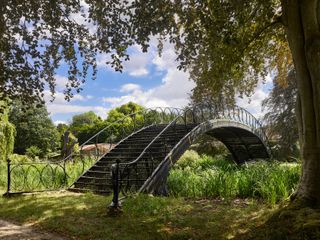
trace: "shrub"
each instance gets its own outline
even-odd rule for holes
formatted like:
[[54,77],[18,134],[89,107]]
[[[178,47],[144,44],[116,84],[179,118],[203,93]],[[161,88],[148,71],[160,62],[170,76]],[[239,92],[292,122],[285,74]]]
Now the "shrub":
[[33,145],[31,146],[30,147],[26,149],[26,155],[31,158],[35,158],[38,157],[43,156],[42,150],[38,147]]
[[11,154],[9,158],[10,158],[10,160],[14,163],[20,163],[31,162],[32,160],[29,156],[25,155],[13,154]]

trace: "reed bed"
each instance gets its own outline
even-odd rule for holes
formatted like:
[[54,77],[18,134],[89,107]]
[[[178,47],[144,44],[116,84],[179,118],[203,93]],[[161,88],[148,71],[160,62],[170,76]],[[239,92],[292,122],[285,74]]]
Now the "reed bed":
[[227,199],[230,198],[253,198],[262,199],[273,205],[289,197],[294,192],[299,180],[301,169],[300,163],[286,163],[275,161],[258,161],[240,165],[236,165],[232,160],[227,160],[225,156],[217,156],[213,157],[204,155],[200,156],[195,151],[187,151],[175,165],[171,171],[168,180],[168,186],[170,195],[174,196],[196,198],[203,198],[218,197]]

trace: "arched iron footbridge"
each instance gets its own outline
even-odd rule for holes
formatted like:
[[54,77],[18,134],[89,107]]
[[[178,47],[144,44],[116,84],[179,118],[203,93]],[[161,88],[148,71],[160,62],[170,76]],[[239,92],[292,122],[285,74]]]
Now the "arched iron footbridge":
[[[254,116],[244,109],[238,106],[226,107],[219,107],[211,103],[204,103],[183,109],[173,108],[154,108],[132,113],[104,128],[81,145],[79,153],[74,153],[60,161],[51,161],[34,163],[12,164],[8,165],[8,189],[7,193],[36,191],[66,188],[73,191],[91,191],[103,194],[114,193],[114,201],[116,205],[119,193],[136,192],[141,192],[161,194],[165,193],[165,184],[170,169],[180,157],[200,136],[207,134],[212,136],[223,143],[233,156],[234,161],[238,164],[257,159],[268,159],[271,155],[267,138],[262,125]],[[94,151],[89,152],[84,150],[90,145]]]

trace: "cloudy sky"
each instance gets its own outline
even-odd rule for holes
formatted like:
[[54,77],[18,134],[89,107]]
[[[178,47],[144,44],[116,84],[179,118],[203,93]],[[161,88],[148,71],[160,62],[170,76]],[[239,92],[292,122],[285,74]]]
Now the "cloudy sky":
[[[53,102],[49,101],[50,97],[48,92],[46,92],[47,107],[52,119],[56,124],[62,122],[70,122],[73,115],[93,110],[104,119],[110,109],[132,101],[146,107],[167,106],[182,107],[188,104],[191,91],[196,84],[188,79],[188,73],[177,70],[176,56],[172,45],[165,44],[163,53],[160,58],[156,51],[155,45],[151,44],[150,52],[146,53],[142,53],[137,45],[129,49],[131,60],[124,63],[124,69],[123,73],[115,72],[104,64],[108,60],[108,56],[100,55],[98,59],[98,75],[95,81],[89,80],[81,87],[85,90],[75,96],[69,103],[64,100],[63,89],[67,81],[63,67],[58,71],[56,76],[57,82],[57,93]],[[270,77],[265,84],[259,84],[251,100],[247,98],[238,100],[238,104],[257,116],[261,116],[261,101],[265,98],[272,87],[272,82]]]

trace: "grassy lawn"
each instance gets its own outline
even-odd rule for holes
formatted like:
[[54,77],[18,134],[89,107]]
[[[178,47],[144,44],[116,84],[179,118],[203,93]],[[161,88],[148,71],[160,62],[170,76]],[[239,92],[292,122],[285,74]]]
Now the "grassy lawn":
[[0,198],[0,218],[21,223],[31,223],[45,230],[56,232],[74,239],[234,239],[238,239],[237,236],[259,226],[264,223],[276,208],[254,200],[238,200],[226,201],[214,199],[200,200],[189,200],[181,198],[163,198],[144,195],[128,199],[124,204],[122,215],[115,217],[111,217],[106,214],[106,207],[110,202],[110,198],[91,194],[79,194],[67,192],[45,193],[7,198]]
[[[179,161],[171,171],[168,181],[170,197],[155,197],[147,195],[141,195],[128,198],[123,205],[123,213],[115,217],[107,214],[107,207],[111,201],[111,197],[101,196],[88,193],[80,194],[63,191],[59,192],[51,192],[25,195],[8,198],[0,197],[0,219],[21,223],[29,223],[50,232],[55,232],[72,239],[202,239],[283,240],[320,240],[320,210],[312,209],[288,204],[287,200],[297,185],[300,173],[300,164],[295,163],[261,162],[237,166],[227,161],[222,157],[215,157],[201,156],[189,151]],[[4,194],[6,183],[5,168],[0,169],[0,194]]]

